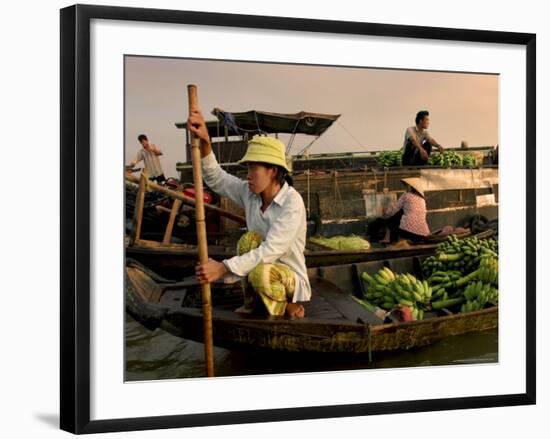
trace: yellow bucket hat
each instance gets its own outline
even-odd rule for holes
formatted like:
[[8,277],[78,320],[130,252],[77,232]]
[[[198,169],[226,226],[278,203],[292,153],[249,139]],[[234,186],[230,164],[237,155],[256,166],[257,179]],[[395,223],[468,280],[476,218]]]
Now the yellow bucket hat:
[[286,161],[285,150],[285,144],[275,138],[263,136],[256,136],[251,140],[249,141],[247,151],[243,158],[238,163],[254,162],[258,162],[271,164],[281,166],[289,172],[292,172]]

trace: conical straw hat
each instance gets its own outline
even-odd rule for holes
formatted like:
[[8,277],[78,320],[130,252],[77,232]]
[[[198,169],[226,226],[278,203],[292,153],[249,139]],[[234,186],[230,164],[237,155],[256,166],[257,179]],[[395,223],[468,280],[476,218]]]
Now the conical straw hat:
[[421,178],[412,177],[410,178],[405,178],[401,180],[402,182],[416,190],[423,198],[424,196],[424,188]]

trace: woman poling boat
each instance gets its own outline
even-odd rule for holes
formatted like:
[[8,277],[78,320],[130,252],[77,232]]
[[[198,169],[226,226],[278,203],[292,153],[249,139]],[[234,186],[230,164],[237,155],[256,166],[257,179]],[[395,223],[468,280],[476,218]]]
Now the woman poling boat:
[[212,150],[210,137],[203,117],[199,109],[191,112],[187,124],[188,128],[200,141],[201,162],[204,181],[215,193],[230,199],[245,210],[248,233],[239,240],[237,256],[221,261],[210,259],[205,263],[196,265],[196,276],[200,283],[213,282],[231,274],[243,277],[244,305],[235,310],[240,313],[251,313],[261,306],[271,315],[297,317],[304,317],[304,306],[298,302],[308,302],[311,297],[311,287],[308,279],[304,255],[306,236],[306,210],[301,196],[291,185],[290,170],[286,161],[284,144],[275,138],[259,135],[249,141],[247,152],[240,162],[247,165],[248,171],[246,182],[228,173],[220,167]]

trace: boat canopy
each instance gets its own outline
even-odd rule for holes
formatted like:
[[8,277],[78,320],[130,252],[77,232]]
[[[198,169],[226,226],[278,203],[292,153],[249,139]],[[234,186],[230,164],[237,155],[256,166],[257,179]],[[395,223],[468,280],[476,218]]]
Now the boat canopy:
[[[340,116],[340,114],[334,115],[329,114],[313,113],[303,111],[291,114],[266,112],[255,110],[234,113],[225,111],[218,108],[214,108],[211,113],[218,119],[213,121],[207,121],[206,124],[211,138],[230,136],[251,136],[255,134],[288,133],[286,134],[303,134],[315,136],[321,136]],[[186,122],[175,123],[178,128],[186,129]]]

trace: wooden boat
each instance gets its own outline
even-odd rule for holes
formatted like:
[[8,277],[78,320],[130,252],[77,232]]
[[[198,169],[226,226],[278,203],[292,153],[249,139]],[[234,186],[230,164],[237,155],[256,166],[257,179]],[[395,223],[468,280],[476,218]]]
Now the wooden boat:
[[[421,264],[420,256],[316,268],[310,268],[308,272],[313,293],[311,301],[305,304],[306,317],[299,319],[276,317],[260,314],[249,315],[236,313],[232,311],[242,304],[242,291],[239,284],[229,285],[217,283],[212,284],[213,324],[214,345],[227,348],[250,348],[289,352],[335,354],[366,354],[376,351],[391,351],[428,345],[446,337],[496,328],[498,324],[498,307],[487,308],[476,312],[453,314],[446,310],[426,313],[423,320],[404,322],[394,320],[387,323],[352,299],[352,295],[361,291],[359,274],[365,271],[374,273],[385,264],[397,272],[419,272]],[[179,282],[170,282],[154,273],[136,261],[127,259],[125,282],[126,308],[131,315],[149,329],[160,328],[176,336],[201,342],[203,338],[203,328],[200,287],[192,277]]]
[[[171,279],[180,279],[185,276],[191,276],[194,272],[194,268],[198,259],[196,246],[188,244],[163,243],[147,240],[140,240],[133,246],[128,246],[128,239],[126,239],[126,257],[132,258],[140,262],[161,276]],[[311,267],[319,267],[340,264],[346,264],[414,256],[428,255],[434,252],[437,245],[446,237],[435,237],[429,243],[409,246],[404,248],[388,247],[372,247],[367,250],[334,250],[308,241],[305,249],[306,266]],[[235,248],[224,246],[209,246],[208,251],[209,257],[218,260],[226,259],[235,255]],[[492,229],[473,235],[467,233],[457,236],[461,238],[475,236],[480,239],[490,237],[493,233]]]

